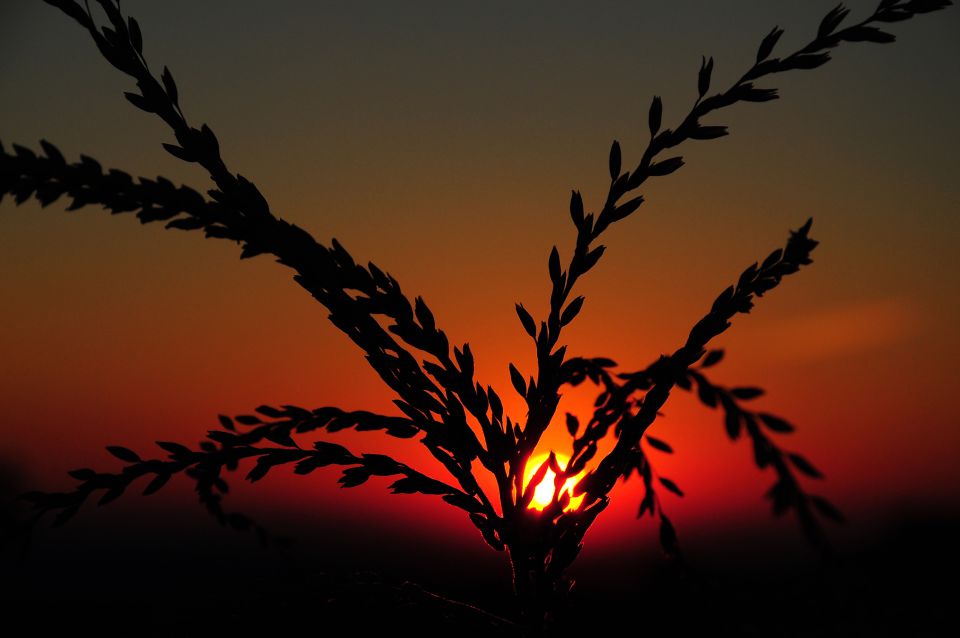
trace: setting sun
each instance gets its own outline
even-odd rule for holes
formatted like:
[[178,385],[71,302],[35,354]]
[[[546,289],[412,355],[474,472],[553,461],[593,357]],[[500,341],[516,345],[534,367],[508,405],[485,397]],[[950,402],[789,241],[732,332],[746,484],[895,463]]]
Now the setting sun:
[[[550,504],[554,498],[556,473],[548,468],[542,481],[536,486],[533,497],[529,506],[531,509],[542,510]],[[561,493],[566,492],[570,494],[571,499],[564,511],[569,511],[577,509],[583,501],[584,495],[574,496],[573,491],[574,487],[584,475],[585,470],[576,476],[567,479],[561,488]],[[524,483],[525,489],[529,484],[532,477],[543,464],[548,462],[549,454],[542,454],[532,458],[527,464],[524,474]],[[565,468],[569,460],[567,456],[556,454],[557,462],[561,468]]]

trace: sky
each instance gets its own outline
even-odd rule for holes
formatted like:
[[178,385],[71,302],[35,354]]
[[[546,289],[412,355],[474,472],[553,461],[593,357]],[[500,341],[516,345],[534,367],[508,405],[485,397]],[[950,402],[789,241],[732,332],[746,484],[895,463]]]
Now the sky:
[[[122,7],[142,24],[147,60],[174,73],[188,119],[216,130],[227,165],[256,182],[276,213],[325,241],[335,236],[360,261],[372,260],[426,300],[452,341],[473,346],[479,378],[500,388],[510,414],[523,419],[522,401],[509,390],[508,361],[530,372],[534,355],[512,308],[518,300],[540,317],[548,301],[547,255],[554,244],[567,256],[575,239],[566,208],[571,188],[581,189],[591,210],[605,192],[610,140],[620,140],[626,166],[638,161],[647,140],[647,109],[652,95],[663,96],[665,126],[683,117],[693,100],[701,54],[715,57],[714,87],[725,86],[751,65],[758,43],[774,24],[786,29],[777,51],[793,50],[808,40],[832,2],[603,2],[507,3],[153,2],[126,0]],[[960,435],[954,402],[958,386],[960,250],[957,101],[960,96],[960,10],[953,9],[889,26],[899,39],[892,45],[844,45],[826,67],[776,77],[782,100],[736,106],[708,122],[731,126],[729,138],[683,146],[684,169],[644,186],[645,205],[606,234],[607,254],[580,287],[588,302],[567,333],[572,354],[611,357],[629,372],[677,348],[712,301],[747,266],[783,244],[789,230],[814,217],[815,263],[771,293],[716,342],[728,356],[712,373],[719,384],[764,386],[758,408],[785,416],[799,428],[783,446],[806,455],[828,478],[813,490],[831,497],[852,519],[841,539],[905,509],[956,505]],[[242,414],[263,403],[391,411],[391,395],[317,303],[266,257],[239,262],[236,247],[89,209],[74,213],[5,201],[0,206],[0,412],[3,416],[0,456],[41,489],[67,488],[72,467],[112,467],[103,445],[121,444],[147,453],[155,440],[198,441],[221,413]],[[121,95],[133,85],[100,58],[88,35],[59,12],[39,2],[7,0],[0,9],[0,141],[36,147],[45,138],[73,159],[83,153],[136,175],[169,177],[204,191],[210,183],[197,167],[176,162],[159,145],[172,140],[162,123],[131,107]],[[786,534],[785,524],[771,522],[762,496],[773,479],[752,467],[749,447],[726,440],[721,418],[677,392],[650,433],[670,442],[678,453],[654,458],[658,471],[679,483],[688,496],[663,502],[678,527],[700,538],[740,526]],[[482,552],[480,539],[459,512],[427,498],[389,496],[381,483],[340,491],[333,471],[304,478],[279,475],[235,494],[235,502],[258,514],[393,531],[437,542],[465,538]],[[606,549],[651,536],[651,524],[634,520],[640,487],[627,483],[592,532]],[[335,437],[355,450],[390,452],[413,462],[427,462],[422,451],[362,432]],[[173,485],[156,508],[194,507],[184,485]],[[585,414],[593,397],[578,390],[560,408]],[[560,419],[540,450],[565,449]],[[115,507],[133,517],[151,509],[132,498]],[[855,17],[873,10],[870,2],[850,2]]]

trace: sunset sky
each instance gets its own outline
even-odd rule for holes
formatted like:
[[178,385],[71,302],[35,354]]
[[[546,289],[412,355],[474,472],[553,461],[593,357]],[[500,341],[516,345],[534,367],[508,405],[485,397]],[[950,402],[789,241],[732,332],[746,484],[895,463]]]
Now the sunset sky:
[[[636,164],[647,141],[647,109],[652,95],[662,95],[668,127],[693,103],[701,55],[715,56],[714,88],[725,87],[751,65],[758,43],[774,24],[786,29],[777,51],[790,52],[810,39],[833,0],[801,2],[398,3],[124,1],[123,10],[139,19],[151,68],[172,70],[188,120],[216,130],[227,165],[256,182],[276,214],[308,230],[325,244],[334,236],[361,262],[371,260],[396,277],[409,295],[422,294],[454,343],[471,342],[480,379],[498,388],[514,418],[523,419],[522,401],[510,390],[507,363],[532,372],[533,350],[512,309],[518,300],[541,318],[548,300],[547,254],[554,243],[568,257],[575,237],[566,208],[571,188],[579,188],[593,211],[606,191],[608,145],[618,138],[628,167]],[[850,538],[902,510],[958,504],[960,430],[955,403],[960,382],[960,215],[959,145],[960,10],[955,8],[889,26],[899,39],[894,45],[843,45],[828,65],[761,83],[781,89],[781,101],[735,106],[707,122],[731,126],[727,139],[683,145],[684,169],[644,186],[645,205],[605,235],[606,256],[582,283],[587,305],[567,333],[572,354],[610,357],[630,372],[677,348],[717,294],[812,215],[816,263],[764,298],[716,343],[728,356],[713,372],[716,383],[765,387],[757,406],[787,418],[800,428],[783,446],[801,452],[828,476],[816,489],[848,513]],[[87,209],[67,215],[64,204],[14,206],[9,199],[0,204],[0,464],[12,464],[34,488],[65,489],[68,468],[113,466],[102,446],[118,443],[148,453],[156,439],[195,443],[222,413],[239,414],[264,403],[390,411],[392,396],[318,304],[266,256],[240,262],[236,246]],[[163,175],[205,191],[210,182],[198,167],[177,162],[159,146],[173,138],[160,121],[132,108],[121,96],[133,83],[102,60],[86,33],[59,12],[37,1],[7,0],[0,9],[0,141],[32,146],[47,138],[73,160],[83,153],[135,175]],[[774,478],[753,468],[749,446],[727,441],[721,418],[678,391],[651,432],[678,450],[652,459],[688,496],[663,500],[679,530],[700,538],[737,525],[796,533],[770,521],[763,494]],[[234,496],[255,514],[396,530],[440,542],[459,533],[480,553],[483,544],[461,513],[429,498],[389,496],[380,481],[346,492],[332,471],[294,478],[280,474]],[[628,482],[593,531],[608,548],[651,533],[649,521],[634,521],[641,490]],[[425,460],[415,445],[360,432],[332,437],[355,451],[387,451],[413,463]],[[156,498],[156,508],[197,509],[183,482]],[[593,397],[578,390],[560,407],[585,415]],[[560,418],[540,449],[568,450]],[[116,510],[134,516],[146,504],[130,496]],[[858,20],[874,3],[849,2]]]

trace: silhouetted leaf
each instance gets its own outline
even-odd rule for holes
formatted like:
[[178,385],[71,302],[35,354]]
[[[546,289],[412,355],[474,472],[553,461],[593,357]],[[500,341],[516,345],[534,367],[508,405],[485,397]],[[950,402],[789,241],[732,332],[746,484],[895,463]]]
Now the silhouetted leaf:
[[196,160],[193,155],[184,149],[176,145],[164,143],[162,145],[166,151],[175,157],[183,161],[190,162],[195,162]]
[[171,477],[171,474],[161,473],[155,476],[143,491],[144,496],[150,495],[154,493],[164,486],[168,482]]
[[503,543],[498,539],[488,519],[481,514],[475,513],[471,513],[469,518],[480,531],[485,541],[492,547],[498,551],[502,551],[504,547]]
[[660,96],[654,96],[651,103],[648,114],[648,124],[651,137],[654,137],[658,132],[661,126],[662,116],[662,102]]
[[[206,147],[207,153],[215,155],[219,154],[219,143],[216,136],[207,124],[202,124],[200,131],[201,144]],[[245,191],[249,191],[250,195],[255,199],[257,205],[264,208],[268,207],[266,201],[255,186],[238,175],[238,181]]]
[[268,459],[262,456],[246,476],[246,480],[253,482],[259,481],[261,479],[268,473],[272,466]]
[[652,515],[655,513],[655,496],[653,491],[648,489],[645,493],[638,510],[637,518],[641,518],[648,513]]
[[617,179],[621,173],[621,149],[618,141],[614,140],[611,146],[609,157],[609,168],[610,178],[613,180]]
[[91,23],[90,19],[85,10],[73,0],[45,0],[47,3],[56,7],[85,27],[89,27]]
[[277,419],[284,417],[286,415],[284,411],[274,407],[267,405],[261,405],[254,409],[257,413],[262,414],[270,418]]
[[418,493],[438,495],[446,494],[450,491],[448,487],[439,482],[430,480],[425,477],[413,476],[408,476],[393,482],[390,486],[391,492],[395,494],[411,494]]
[[697,387],[698,389],[698,396],[701,402],[710,407],[716,407],[717,402],[715,390],[707,384],[700,382]]
[[783,249],[777,249],[770,253],[760,266],[760,270],[764,271],[769,269],[773,267],[782,257],[783,253]]
[[494,417],[499,420],[502,420],[503,414],[503,406],[502,401],[496,392],[492,388],[488,386],[487,391],[491,412]]
[[824,53],[796,55],[782,61],[782,64],[788,69],[806,69],[804,70],[814,69],[824,64],[830,60],[830,53],[822,52]]
[[917,13],[926,13],[936,11],[952,5],[951,0],[909,0],[906,6],[908,10]]
[[819,26],[817,35],[818,39],[822,39],[834,32],[836,28],[850,12],[841,4],[833,8],[822,20]]
[[561,326],[565,326],[572,322],[573,320],[581,310],[584,300],[584,296],[579,296],[570,302],[561,314],[560,322]]
[[736,398],[742,400],[749,400],[757,398],[763,395],[764,391],[760,388],[756,387],[736,387],[731,389],[730,390],[730,394]]
[[698,126],[691,132],[689,136],[691,139],[702,140],[707,140],[719,138],[728,134],[728,130],[726,126]]
[[571,437],[575,437],[579,429],[579,420],[574,414],[567,412],[566,415],[566,426],[567,430]]
[[127,448],[120,446],[107,446],[106,449],[110,454],[123,461],[130,463],[136,463],[141,462],[141,458],[135,453]]
[[269,441],[285,447],[295,447],[296,445],[291,436],[290,432],[283,428],[274,427],[267,430],[263,433],[264,438]]
[[86,481],[95,477],[96,473],[93,469],[82,468],[80,469],[72,470],[67,472],[68,475],[77,480],[82,481]]
[[676,557],[680,555],[680,550],[675,530],[671,522],[661,511],[659,535],[661,546],[664,552],[670,557]]
[[355,487],[367,482],[370,477],[370,473],[365,467],[351,467],[343,471],[343,473],[338,482],[343,487]]
[[751,86],[738,89],[735,94],[737,99],[750,102],[760,103],[775,100],[779,98],[778,90],[773,88],[761,88]]
[[645,439],[650,446],[656,449],[666,453],[673,453],[673,450],[671,446],[665,442],[659,439],[646,435]]
[[340,445],[326,441],[318,441],[314,443],[314,449],[322,453],[322,458],[327,459],[331,462],[349,462],[353,457],[347,449]]
[[533,318],[519,302],[516,306],[516,311],[519,318],[524,329],[529,336],[536,339],[536,325]]
[[142,53],[143,45],[142,34],[138,22],[132,17],[128,17],[128,28],[131,43],[138,53]]
[[825,517],[837,523],[844,523],[846,520],[842,513],[831,502],[824,498],[819,496],[811,496],[810,498],[813,504],[819,513]]
[[41,140],[40,144],[45,154],[49,158],[61,167],[66,165],[66,161],[62,154],[56,146],[45,140]]
[[662,485],[667,489],[678,496],[683,497],[684,493],[680,489],[672,480],[666,478],[660,477],[659,480]]
[[206,222],[204,220],[190,217],[173,219],[164,226],[168,229],[188,230],[197,230],[203,228]]
[[770,464],[771,458],[770,444],[766,441],[758,438],[753,438],[753,444],[754,460],[757,467],[761,469],[765,468]]
[[125,486],[121,485],[118,485],[107,490],[98,501],[97,505],[101,506],[105,505],[122,496],[125,490]]
[[875,27],[863,26],[858,26],[845,29],[842,33],[843,39],[847,41],[856,42],[889,43],[896,41],[896,37],[892,34],[883,31]]
[[524,487],[522,506],[525,507],[531,502],[537,488],[544,480],[548,471],[557,467],[556,455],[551,451],[547,459],[536,468]]
[[711,56],[708,61],[704,56],[698,76],[698,92],[700,97],[703,98],[709,89],[712,71],[714,62]]
[[162,71],[161,78],[164,88],[172,103],[177,104],[178,102],[178,91],[175,82],[169,69],[165,66]]
[[124,92],[124,97],[132,104],[139,109],[149,113],[155,112],[152,106],[142,95],[130,92]]
[[191,454],[191,450],[186,446],[173,442],[156,441],[156,445],[174,456],[186,456]]
[[97,0],[98,4],[102,7],[108,18],[113,25],[118,25],[122,27],[124,22],[119,8],[119,3],[114,0]]
[[725,420],[724,422],[726,431],[730,439],[735,441],[739,438],[741,429],[741,419],[739,413],[734,410],[727,410],[725,413]]
[[217,443],[221,444],[225,447],[229,447],[238,441],[240,437],[232,433],[219,430],[210,430],[207,434],[207,438]]
[[653,176],[664,176],[672,173],[682,167],[684,163],[682,157],[673,157],[654,163],[652,163],[648,169],[648,173]]
[[443,495],[442,498],[443,500],[455,506],[468,512],[477,513],[481,513],[483,509],[482,505],[474,499],[460,492]]
[[417,297],[415,301],[415,314],[419,323],[428,332],[433,332],[436,328],[435,317],[426,304],[422,297]]
[[605,246],[601,245],[587,253],[584,259],[584,271],[589,271],[599,260],[602,256],[605,250]]
[[722,360],[724,356],[724,350],[720,349],[713,350],[710,350],[701,362],[701,367],[706,368],[714,366]]
[[773,431],[780,433],[789,433],[794,431],[795,429],[791,424],[776,416],[764,413],[759,413],[758,416],[764,425]]
[[523,376],[512,363],[508,365],[511,378],[511,382],[519,395],[526,397],[526,385]]
[[561,267],[559,253],[556,246],[554,246],[551,251],[548,262],[548,268],[551,281],[558,282],[561,276]]
[[571,218],[577,228],[578,228],[582,225],[585,216],[584,207],[581,194],[575,190],[571,192],[570,209]]
[[909,19],[914,15],[910,11],[894,9],[887,9],[889,10],[882,11],[875,15],[875,19],[882,22],[897,22]]
[[644,199],[642,196],[638,196],[618,206],[613,214],[610,218],[611,223],[624,219],[635,211],[643,203]]
[[778,27],[774,27],[768,35],[764,38],[759,47],[756,59],[758,64],[768,58],[772,52],[776,44],[783,33],[783,30]]
[[803,473],[810,477],[819,479],[823,478],[823,474],[808,461],[807,459],[800,455],[792,452],[788,457],[794,466]]
[[[26,160],[32,163],[37,159],[36,154],[31,150],[21,145],[14,143],[13,148],[15,153],[18,158]],[[91,158],[90,163],[95,164],[98,169],[99,169],[99,165]],[[85,156],[81,156],[82,159]],[[100,172],[99,170],[95,172]]]

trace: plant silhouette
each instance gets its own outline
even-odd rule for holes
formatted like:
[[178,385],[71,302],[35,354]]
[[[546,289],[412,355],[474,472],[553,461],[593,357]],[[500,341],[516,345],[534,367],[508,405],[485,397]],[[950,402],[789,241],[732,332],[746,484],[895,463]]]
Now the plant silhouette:
[[[391,492],[435,495],[467,515],[488,545],[509,555],[521,622],[532,634],[540,631],[562,605],[571,585],[565,574],[581,550],[585,533],[609,503],[612,487],[636,474],[645,489],[638,513],[658,518],[661,543],[669,555],[680,555],[676,534],[660,503],[659,489],[684,496],[675,482],[654,472],[651,455],[674,452],[668,443],[646,434],[675,388],[691,392],[704,404],[721,412],[728,437],[750,442],[757,467],[775,475],[767,495],[775,514],[793,512],[809,542],[826,550],[821,520],[843,521],[842,513],[824,497],[808,491],[802,480],[823,478],[814,465],[800,454],[783,449],[776,439],[795,429],[789,421],[748,407],[763,391],[755,387],[721,387],[706,376],[724,355],[710,343],[765,294],[812,261],[811,219],[791,233],[784,246],[747,267],[692,327],[685,342],[640,371],[621,371],[611,358],[568,356],[562,336],[585,305],[575,286],[601,259],[605,247],[598,242],[611,226],[633,214],[645,200],[637,191],[650,178],[671,175],[685,164],[672,150],[687,141],[727,136],[728,128],[702,120],[737,103],[777,100],[777,90],[755,84],[783,71],[814,69],[830,61],[831,49],[848,42],[889,43],[895,37],[877,26],[945,8],[948,0],[885,0],[864,20],[843,27],[849,12],[840,5],[825,16],[813,40],[793,53],[774,58],[774,50],[783,31],[775,27],[760,43],[755,62],[731,87],[711,94],[712,59],[703,59],[696,81],[696,99],[688,114],[673,128],[663,127],[661,98],[654,97],[649,108],[649,142],[632,170],[625,170],[620,144],[614,140],[609,153],[609,191],[595,210],[573,191],[568,212],[576,232],[575,249],[564,259],[555,246],[548,257],[549,313],[539,320],[518,303],[515,311],[536,352],[536,370],[525,374],[510,362],[512,389],[524,399],[528,411],[522,420],[506,415],[500,394],[476,378],[470,344],[452,346],[423,298],[409,299],[393,276],[373,263],[359,265],[336,239],[326,247],[302,229],[277,217],[253,181],[231,171],[220,153],[218,138],[209,126],[193,127],[182,113],[175,78],[166,67],[158,76],[148,67],[138,21],[122,14],[117,0],[97,0],[101,13],[76,0],[45,0],[87,29],[104,59],[136,82],[136,91],[124,93],[131,105],[164,121],[176,140],[162,145],[173,157],[202,166],[214,183],[208,195],[165,179],[135,178],[82,155],[79,162],[68,162],[55,145],[41,140],[39,153],[15,144],[11,153],[0,146],[0,197],[10,194],[18,205],[34,197],[44,207],[66,196],[70,210],[97,205],[113,213],[133,212],[142,223],[164,222],[166,228],[203,231],[205,237],[237,242],[243,259],[268,254],[294,272],[294,280],[328,310],[330,321],[364,351],[366,359],[396,397],[397,415],[327,408],[259,405],[251,414],[223,416],[198,447],[160,441],[161,458],[145,457],[123,446],[106,447],[125,466],[113,473],[80,468],[69,473],[78,483],[69,492],[24,494],[38,515],[54,514],[53,525],[66,523],[92,497],[102,504],[120,497],[132,484],[145,481],[144,495],[157,491],[178,473],[193,479],[200,501],[222,525],[254,532],[266,543],[275,540],[258,522],[224,508],[225,473],[245,466],[247,480],[256,482],[277,466],[288,465],[303,476],[330,464],[342,467],[341,486],[355,488],[374,476],[392,478]],[[450,475],[435,478],[383,454],[358,453],[316,436],[350,428],[418,441]],[[568,462],[553,453],[526,480],[527,466],[546,430],[555,421],[563,388],[589,382],[598,388],[593,414],[585,424],[569,413],[564,420],[571,439]],[[538,485],[553,481],[546,501],[531,508]],[[497,492],[488,494],[477,477],[490,474]],[[598,451],[605,440],[613,440],[609,452]],[[571,491],[560,487],[582,475]]]

